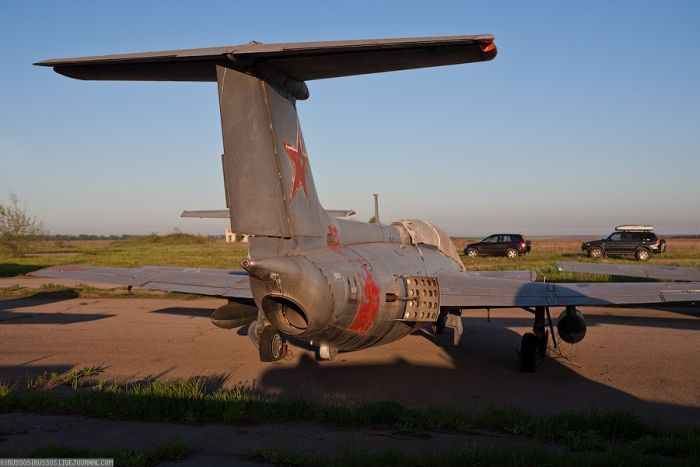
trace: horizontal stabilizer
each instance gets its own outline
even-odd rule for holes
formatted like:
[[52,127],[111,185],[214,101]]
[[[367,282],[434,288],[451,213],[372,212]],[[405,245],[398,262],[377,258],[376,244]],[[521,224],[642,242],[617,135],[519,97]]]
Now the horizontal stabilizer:
[[352,210],[326,210],[326,211],[330,216],[339,218],[352,216],[356,214],[356,211]]
[[185,218],[226,218],[226,219],[230,218],[230,211],[227,209],[223,210],[208,210],[188,211],[186,210],[181,213],[180,217]]
[[36,65],[53,67],[56,72],[73,78],[91,80],[191,81],[217,81],[216,65],[223,66],[284,85],[288,79],[300,82],[309,80],[484,61],[493,59],[497,54],[493,35],[465,35],[457,36],[289,43],[265,44],[253,41],[248,44],[208,48],[57,59],[39,61]]
[[620,264],[600,264],[569,262],[559,262],[556,266],[559,271],[599,274],[632,277],[640,277],[653,279],[677,281],[700,281],[700,268],[688,267],[656,266],[644,266]]
[[93,282],[133,286],[147,289],[160,290],[229,298],[252,299],[248,275],[245,271],[202,268],[190,268],[159,266],[147,266],[139,268],[125,268],[97,267],[77,265],[60,265],[32,272],[31,276],[54,278],[62,278]]

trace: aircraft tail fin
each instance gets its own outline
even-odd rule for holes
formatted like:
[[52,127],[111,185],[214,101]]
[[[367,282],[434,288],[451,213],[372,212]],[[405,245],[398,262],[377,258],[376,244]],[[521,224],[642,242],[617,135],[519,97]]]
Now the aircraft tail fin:
[[295,99],[283,90],[274,87],[264,80],[224,67],[217,66],[217,72],[224,150],[223,165],[227,202],[230,212],[232,230],[260,237],[306,239],[306,244],[319,242],[325,238],[324,225],[327,216],[320,205],[313,180],[295,105]]

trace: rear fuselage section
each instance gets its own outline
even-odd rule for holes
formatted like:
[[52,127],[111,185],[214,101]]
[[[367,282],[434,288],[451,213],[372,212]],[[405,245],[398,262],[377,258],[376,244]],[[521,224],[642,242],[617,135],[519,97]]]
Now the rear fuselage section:
[[370,346],[391,342],[405,336],[426,322],[434,320],[439,312],[437,295],[432,301],[427,301],[414,315],[411,311],[416,304],[412,299],[411,278],[423,278],[437,287],[436,275],[441,272],[463,270],[458,258],[450,257],[433,245],[415,242],[402,225],[382,226],[329,218],[327,244],[324,248],[297,255],[290,255],[248,262],[247,269],[251,276],[251,289],[256,302],[268,321],[284,333],[306,341],[324,342],[342,350],[355,350]]

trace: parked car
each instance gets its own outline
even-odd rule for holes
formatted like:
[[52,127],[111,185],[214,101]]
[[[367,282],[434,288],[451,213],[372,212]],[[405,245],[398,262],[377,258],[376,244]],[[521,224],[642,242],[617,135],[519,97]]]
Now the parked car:
[[515,258],[521,255],[528,254],[531,250],[531,242],[525,240],[521,234],[495,234],[487,237],[480,242],[468,244],[464,249],[465,256],[472,258],[482,255],[495,256],[505,256],[511,258]]
[[592,258],[600,258],[610,254],[619,255],[634,255],[637,260],[642,261],[646,261],[654,254],[659,254],[664,252],[666,248],[666,241],[663,239],[659,239],[653,231],[653,226],[647,225],[624,225],[615,227],[615,231],[602,239],[582,243],[582,251]]

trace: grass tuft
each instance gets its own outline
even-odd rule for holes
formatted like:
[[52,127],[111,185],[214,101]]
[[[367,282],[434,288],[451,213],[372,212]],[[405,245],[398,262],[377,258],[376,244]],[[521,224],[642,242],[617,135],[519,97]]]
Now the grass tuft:
[[108,447],[97,450],[91,450],[50,444],[25,453],[14,453],[0,452],[0,458],[38,458],[42,459],[51,458],[113,458],[115,465],[124,466],[143,467],[156,465],[165,462],[179,462],[190,455],[191,449],[179,439],[171,439],[144,449],[131,449]]
[[252,460],[286,466],[324,466],[351,467],[390,466],[423,467],[464,465],[475,466],[510,466],[514,467],[525,466],[550,466],[554,467],[585,466],[633,466],[684,465],[671,459],[661,459],[653,457],[647,457],[629,448],[624,449],[616,448],[600,453],[584,453],[570,452],[559,454],[549,451],[543,446],[538,447],[506,449],[492,447],[455,449],[441,452],[413,453],[390,448],[372,452],[360,450],[348,450],[335,457],[324,457],[317,453],[307,453],[281,448],[267,448],[255,449],[250,456]]
[[[692,459],[700,462],[700,429],[693,427],[678,429],[666,429],[646,423],[636,416],[622,411],[602,411],[568,412],[550,415],[535,416],[516,408],[488,408],[477,411],[465,411],[430,408],[410,409],[391,401],[346,405],[338,403],[324,405],[301,399],[278,398],[244,386],[237,386],[231,389],[210,389],[211,382],[204,378],[170,381],[153,381],[123,385],[90,380],[100,372],[99,367],[69,371],[64,375],[45,375],[31,381],[24,391],[7,383],[0,384],[0,412],[15,411],[70,414],[100,417],[125,417],[144,420],[155,420],[185,423],[209,423],[213,422],[256,423],[311,422],[344,426],[385,427],[419,436],[432,432],[472,433],[478,430],[508,433],[518,437],[565,445],[575,452],[605,451],[623,447],[645,456],[654,455],[672,458]],[[70,386],[70,392],[52,390],[60,385]]]

